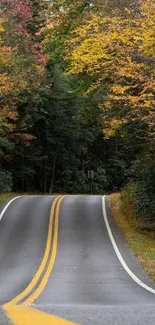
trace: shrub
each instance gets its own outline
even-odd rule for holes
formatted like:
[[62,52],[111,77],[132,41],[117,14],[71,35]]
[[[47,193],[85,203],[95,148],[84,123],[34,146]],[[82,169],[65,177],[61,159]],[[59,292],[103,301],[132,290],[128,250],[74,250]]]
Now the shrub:
[[128,184],[124,189],[121,194],[121,209],[124,216],[130,220],[134,221],[135,219],[139,219],[139,221],[143,220],[145,224],[150,225],[150,229],[155,226],[155,168],[146,171],[142,178],[137,180],[137,182],[133,182]]
[[4,193],[9,192],[12,190],[12,174],[10,172],[6,171],[0,170],[0,193]]
[[131,221],[135,220],[136,215],[135,212],[135,204],[137,197],[137,184],[133,182],[131,182],[125,187],[121,194],[121,209],[122,213],[127,219]]

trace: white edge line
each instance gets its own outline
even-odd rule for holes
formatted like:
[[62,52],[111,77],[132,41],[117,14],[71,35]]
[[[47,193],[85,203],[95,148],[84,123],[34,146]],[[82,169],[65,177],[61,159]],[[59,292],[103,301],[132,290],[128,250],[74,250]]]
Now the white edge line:
[[105,223],[107,230],[109,236],[113,247],[118,258],[122,265],[125,270],[136,283],[143,288],[152,293],[155,294],[155,289],[152,288],[143,283],[129,268],[125,262],[118,248],[112,233],[108,220],[107,216],[105,200],[106,196],[103,196],[102,199],[102,207],[103,215]]
[[8,208],[13,201],[17,199],[22,197],[23,196],[18,196],[12,199],[7,203],[3,209],[0,214],[0,222],[5,213]]

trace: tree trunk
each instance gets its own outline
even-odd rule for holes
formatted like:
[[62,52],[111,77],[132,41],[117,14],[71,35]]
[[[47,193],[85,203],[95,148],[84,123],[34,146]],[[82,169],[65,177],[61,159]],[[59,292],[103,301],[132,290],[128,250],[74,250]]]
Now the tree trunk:
[[55,177],[56,164],[57,156],[57,151],[56,151],[53,162],[52,171],[52,177],[50,185],[49,193],[52,194],[53,190],[54,183]]

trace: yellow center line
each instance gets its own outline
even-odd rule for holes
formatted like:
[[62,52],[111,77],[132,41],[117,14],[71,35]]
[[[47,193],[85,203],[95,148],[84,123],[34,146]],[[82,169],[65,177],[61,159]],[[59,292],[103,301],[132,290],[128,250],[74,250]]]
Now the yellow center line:
[[25,306],[21,305],[11,305],[7,310],[7,315],[11,321],[14,325],[78,325],[72,322],[58,317],[54,315],[47,314],[47,313]]
[[37,299],[44,289],[47,283],[54,265],[56,257],[58,244],[58,237],[59,219],[59,214],[61,202],[66,196],[67,195],[65,195],[60,198],[56,207],[55,218],[54,232],[53,241],[52,251],[50,260],[46,271],[39,285],[35,291],[23,302],[24,306],[25,304],[29,305],[31,304]]
[[61,199],[61,196],[59,196],[55,198],[52,204],[51,210],[50,213],[50,217],[49,222],[47,239],[45,251],[42,261],[35,275],[27,287],[19,294],[10,301],[3,306],[4,308],[4,309],[10,306],[11,305],[15,305],[27,296],[35,286],[39,280],[45,268],[49,257],[51,245],[52,237],[52,227],[55,210],[55,207],[59,199]]
[[[74,323],[64,319],[58,317],[54,315],[50,315],[44,312],[25,306],[23,305],[33,303],[37,299],[44,289],[47,283],[55,262],[57,251],[58,243],[58,239],[59,217],[60,205],[63,199],[66,195],[60,196],[54,199],[51,209],[50,216],[48,232],[45,253],[39,268],[34,277],[30,283],[27,287],[22,293],[18,295],[7,304],[3,305],[3,309],[5,310],[6,314],[14,325],[40,325],[44,324],[51,325],[55,324],[56,325],[78,325]],[[44,270],[45,272],[42,279],[36,290],[22,303],[18,306],[17,303],[24,299],[32,290],[39,280],[43,272]],[[52,227],[54,218],[55,215],[54,233],[52,231]],[[51,246],[52,244],[52,249],[51,258],[50,256]],[[53,233],[53,244],[52,241],[52,233]],[[46,265],[47,267],[46,271],[45,271]],[[56,206],[56,211],[54,210]]]

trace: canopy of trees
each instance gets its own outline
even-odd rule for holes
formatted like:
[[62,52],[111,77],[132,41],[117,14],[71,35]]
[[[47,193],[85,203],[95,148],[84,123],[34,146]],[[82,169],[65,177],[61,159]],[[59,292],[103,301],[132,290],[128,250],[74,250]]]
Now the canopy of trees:
[[[38,0],[1,0],[0,9],[0,59],[1,63],[0,78],[0,94],[1,98],[0,119],[0,160],[1,164],[0,175],[0,191],[9,191],[10,187],[15,191],[39,192],[44,193],[51,192],[88,193],[92,191],[99,194],[119,190],[127,186],[136,198],[136,204],[135,209],[138,217],[142,208],[144,214],[154,218],[155,198],[155,182],[153,176],[155,172],[155,151],[154,146],[155,138],[155,0],[112,0],[106,1],[94,0],[54,0],[51,4]],[[91,185],[88,176],[88,170],[94,170],[94,178]],[[152,210],[148,208],[151,200]]]

